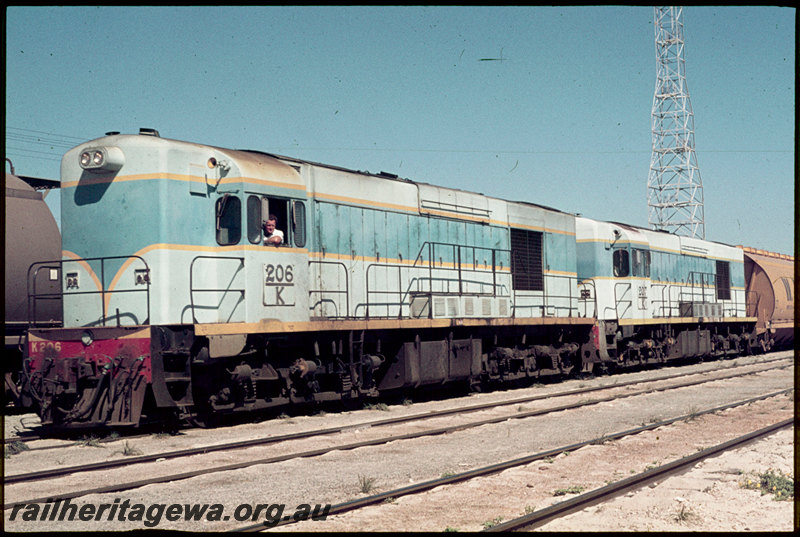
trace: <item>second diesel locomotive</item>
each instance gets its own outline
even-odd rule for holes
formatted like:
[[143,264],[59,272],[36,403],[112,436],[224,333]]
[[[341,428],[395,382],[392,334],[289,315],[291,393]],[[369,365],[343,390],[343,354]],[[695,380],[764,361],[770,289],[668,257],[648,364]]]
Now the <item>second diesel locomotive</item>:
[[[746,314],[742,249],[582,218],[553,209],[415,182],[384,173],[372,174],[253,151],[232,150],[161,138],[156,131],[142,130],[139,135],[110,134],[70,150],[62,160],[62,258],[33,266],[58,272],[63,285],[64,329],[30,329],[24,371],[25,390],[36,402],[44,425],[70,427],[137,425],[144,419],[165,415],[204,419],[223,413],[362,396],[447,383],[477,385],[683,357],[745,353],[754,343],[756,318]],[[265,245],[263,223],[273,214],[285,235],[280,247]]]
[[604,365],[657,362],[681,357],[734,355],[752,352],[753,317],[748,317],[744,275],[744,254],[741,248],[617,223],[599,222],[579,217],[576,221],[576,239],[578,250],[578,273],[582,295],[597,298],[591,305],[596,309],[582,311],[584,315],[598,318],[595,333],[598,352]]

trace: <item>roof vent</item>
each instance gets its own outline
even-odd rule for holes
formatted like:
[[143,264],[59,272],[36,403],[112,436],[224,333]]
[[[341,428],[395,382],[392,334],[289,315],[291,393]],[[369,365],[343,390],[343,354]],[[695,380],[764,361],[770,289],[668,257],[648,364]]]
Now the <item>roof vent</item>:
[[146,128],[140,128],[139,133],[141,135],[146,135],[150,136],[161,137],[156,129]]
[[105,133],[106,136],[118,135],[121,133],[118,131],[110,131]]

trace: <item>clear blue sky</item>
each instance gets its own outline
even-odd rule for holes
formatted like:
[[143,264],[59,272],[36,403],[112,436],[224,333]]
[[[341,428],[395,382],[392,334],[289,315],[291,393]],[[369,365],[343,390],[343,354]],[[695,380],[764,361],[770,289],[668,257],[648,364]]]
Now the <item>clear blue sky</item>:
[[[59,178],[59,157],[70,147],[113,130],[134,134],[141,127],[157,128],[163,137],[241,149],[256,149],[355,169],[390,172],[417,181],[481,192],[495,197],[532,202],[595,218],[647,226],[647,182],[651,152],[651,115],[656,72],[653,15],[651,7],[9,7],[6,11],[6,153],[20,175]],[[729,7],[686,7],[683,12],[687,81],[695,118],[695,144],[704,190],[706,239],[792,254],[795,228],[795,8]]]

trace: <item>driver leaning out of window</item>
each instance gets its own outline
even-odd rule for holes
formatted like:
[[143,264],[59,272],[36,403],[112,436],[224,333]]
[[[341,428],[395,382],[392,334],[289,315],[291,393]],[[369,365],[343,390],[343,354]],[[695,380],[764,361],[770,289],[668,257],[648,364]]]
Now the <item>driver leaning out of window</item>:
[[270,214],[267,221],[264,224],[264,229],[265,233],[264,240],[264,244],[278,246],[283,243],[284,235],[282,231],[276,228],[277,224],[277,216]]

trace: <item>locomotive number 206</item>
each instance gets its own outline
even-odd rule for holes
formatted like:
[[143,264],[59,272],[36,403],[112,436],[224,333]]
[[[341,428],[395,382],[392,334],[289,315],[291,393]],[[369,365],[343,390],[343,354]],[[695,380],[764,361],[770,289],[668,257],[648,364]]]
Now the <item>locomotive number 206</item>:
[[51,348],[59,352],[62,350],[62,342],[40,341],[31,341],[30,344],[30,352],[32,353],[43,352],[46,348]]
[[283,283],[290,284],[293,282],[293,265],[285,265],[277,264],[279,265],[267,264],[265,267],[265,282],[267,285],[274,284],[278,285]]
[[264,264],[264,286],[263,304],[266,306],[293,306],[295,303],[294,288],[294,267],[290,264],[285,265],[279,264]]

